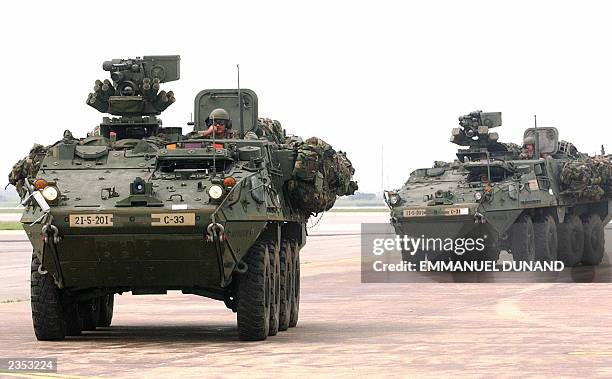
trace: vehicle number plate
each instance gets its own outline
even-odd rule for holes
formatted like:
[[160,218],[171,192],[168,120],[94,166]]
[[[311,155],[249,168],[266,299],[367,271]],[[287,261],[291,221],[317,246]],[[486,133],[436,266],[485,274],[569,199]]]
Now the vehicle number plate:
[[151,226],[195,226],[195,213],[161,213],[157,214],[151,214]]
[[444,211],[445,215],[449,216],[468,215],[469,213],[469,208],[446,208]]
[[426,216],[426,210],[424,209],[405,209],[403,212],[403,216],[406,217],[421,217]]
[[109,227],[113,226],[113,214],[70,214],[69,217],[69,227]]

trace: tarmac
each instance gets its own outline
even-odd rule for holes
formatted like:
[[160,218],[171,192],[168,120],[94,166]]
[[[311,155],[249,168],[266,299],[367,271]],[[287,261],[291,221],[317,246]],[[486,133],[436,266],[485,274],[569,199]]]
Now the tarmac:
[[[43,374],[16,372],[0,373],[0,377],[71,377],[76,378],[109,377],[133,378],[220,377],[302,377],[309,376],[359,377],[364,376],[472,377],[476,376],[499,377],[612,377],[612,314],[609,310],[612,297],[612,285],[608,283],[395,283],[363,284],[360,275],[360,222],[387,222],[387,213],[329,212],[310,232],[308,243],[301,252],[302,270],[300,317],[298,326],[262,342],[242,342],[238,340],[235,315],[220,302],[174,291],[165,296],[116,295],[113,326],[57,342],[39,342],[34,338],[29,303],[29,270],[31,250],[22,232],[0,232],[0,358],[58,358],[58,374]],[[608,254],[611,249],[612,230],[607,228]]]

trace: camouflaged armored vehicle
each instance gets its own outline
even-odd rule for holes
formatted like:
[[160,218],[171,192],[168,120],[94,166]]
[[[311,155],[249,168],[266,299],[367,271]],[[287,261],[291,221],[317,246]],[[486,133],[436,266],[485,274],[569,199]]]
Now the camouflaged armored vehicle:
[[22,196],[25,209],[21,221],[33,247],[31,282],[32,316],[36,337],[41,340],[55,340],[111,324],[115,294],[130,291],[134,294],[161,294],[174,290],[221,300],[236,313],[240,339],[259,341],[297,324],[300,292],[300,250],[306,242],[305,224],[311,215],[331,208],[337,196],[353,193],[357,186],[351,179],[354,171],[347,157],[316,137],[306,140],[287,136],[278,121],[258,118],[258,99],[253,91],[246,89],[203,90],[195,98],[194,120],[190,125],[190,132],[184,136],[180,127],[165,127],[157,116],[174,102],[174,93],[160,90],[160,84],[179,79],[179,56],[149,56],[141,59],[117,59],[103,63],[103,69],[110,72],[111,80],[97,81],[86,103],[98,110],[118,117],[106,118],[88,137],[77,139],[67,129],[59,142],[47,147],[35,145],[28,156],[15,165],[8,178]]
[[499,142],[498,134],[490,130],[501,125],[501,112],[487,113],[478,111],[459,118],[460,127],[452,129],[451,142],[463,147],[458,150],[456,160],[451,163],[437,161],[433,167],[414,170],[400,190],[386,191],[386,199],[391,211],[391,221],[397,234],[414,238],[424,237],[441,240],[461,238],[482,239],[480,248],[472,247],[473,251],[447,254],[435,243],[427,249],[401,252],[405,261],[412,262],[441,259],[497,260],[501,249],[509,251],[517,261],[543,261],[562,260],[567,266],[600,264],[604,253],[604,225],[611,220],[612,198],[612,164],[608,156],[590,157],[580,153],[571,143],[560,141],[557,128],[531,128],[524,131],[524,146]]

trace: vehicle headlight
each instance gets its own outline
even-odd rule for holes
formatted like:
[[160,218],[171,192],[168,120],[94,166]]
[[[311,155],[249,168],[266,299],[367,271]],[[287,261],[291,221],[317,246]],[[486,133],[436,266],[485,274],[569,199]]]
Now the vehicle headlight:
[[55,201],[58,197],[59,196],[59,192],[57,188],[52,186],[47,186],[41,191],[43,196],[47,201],[51,202]]
[[474,194],[474,198],[478,201],[480,201],[481,200],[483,196],[481,192],[477,192]]
[[389,197],[389,201],[390,205],[394,206],[399,204],[399,203],[401,199],[399,195],[397,194],[390,194]]
[[209,188],[208,193],[210,197],[210,198],[215,200],[221,198],[221,197],[223,194],[223,189],[221,186],[217,185],[213,185]]

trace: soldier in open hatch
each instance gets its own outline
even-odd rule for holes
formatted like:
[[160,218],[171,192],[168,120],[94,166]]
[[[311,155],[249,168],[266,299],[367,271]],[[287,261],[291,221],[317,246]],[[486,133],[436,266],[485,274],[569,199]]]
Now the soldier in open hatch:
[[205,124],[209,125],[208,130],[200,131],[199,135],[203,137],[207,137],[212,136],[214,131],[214,138],[230,138],[232,135],[231,129],[232,125],[231,120],[229,114],[225,109],[221,108],[212,110]]
[[523,160],[532,159],[534,158],[535,140],[534,136],[529,136],[524,139],[523,148],[519,156],[519,159]]

